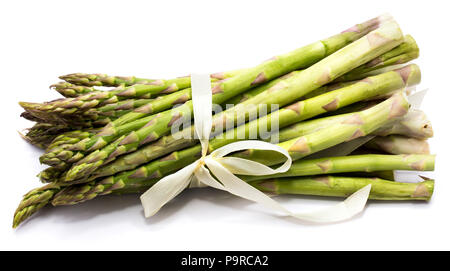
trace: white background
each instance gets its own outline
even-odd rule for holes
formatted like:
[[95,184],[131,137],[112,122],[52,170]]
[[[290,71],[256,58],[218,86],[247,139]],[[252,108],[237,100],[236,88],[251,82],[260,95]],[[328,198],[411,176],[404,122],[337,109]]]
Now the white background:
[[[0,34],[1,120],[2,124],[1,137],[0,250],[42,249],[71,250],[99,249],[146,250],[226,250],[231,249],[254,250],[319,250],[450,249],[450,184],[448,148],[449,124],[448,47],[450,43],[448,32],[448,1],[215,1],[3,1],[0,5]],[[276,216],[258,206],[224,193],[207,189],[186,191],[151,219],[145,220],[137,195],[103,197],[81,205],[44,209],[16,230],[11,229],[12,215],[23,194],[40,185],[35,175],[43,168],[38,161],[40,151],[23,142],[16,131],[32,125],[18,116],[21,112],[18,101],[42,101],[59,97],[47,87],[57,81],[57,75],[75,72],[98,72],[116,75],[169,78],[197,71],[215,72],[255,65],[268,58],[331,35],[388,11],[397,19],[405,33],[413,34],[421,49],[421,57],[417,62],[422,69],[423,79],[421,87],[430,89],[423,106],[433,124],[435,135],[431,142],[433,152],[438,153],[435,192],[430,203],[404,203],[370,202],[363,214],[347,222],[330,225],[313,226]],[[281,201],[294,210],[331,204],[336,201],[315,198],[281,197]]]

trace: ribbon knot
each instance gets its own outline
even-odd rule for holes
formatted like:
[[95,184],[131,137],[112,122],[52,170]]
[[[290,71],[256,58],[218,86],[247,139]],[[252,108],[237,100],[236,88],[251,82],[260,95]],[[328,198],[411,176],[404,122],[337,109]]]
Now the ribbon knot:
[[[143,205],[146,217],[152,216],[164,205],[188,187],[203,187],[207,186],[226,191],[237,196],[262,204],[271,209],[302,220],[316,222],[334,222],[347,219],[362,211],[370,193],[370,185],[359,190],[339,204],[312,212],[302,213],[293,213],[263,193],[233,174],[248,175],[268,175],[285,172],[289,169],[292,163],[292,159],[286,150],[276,145],[262,141],[248,140],[231,143],[212,152],[208,155],[209,140],[212,123],[212,97],[210,77],[208,74],[192,74],[191,79],[192,96],[195,128],[196,134],[200,140],[202,148],[202,157],[193,163],[174,173],[163,178],[141,196],[141,201]],[[250,160],[234,157],[224,157],[230,153],[248,149],[267,150],[279,152],[286,157],[286,161],[280,167],[273,169],[263,164]],[[217,181],[211,174],[217,177]]]

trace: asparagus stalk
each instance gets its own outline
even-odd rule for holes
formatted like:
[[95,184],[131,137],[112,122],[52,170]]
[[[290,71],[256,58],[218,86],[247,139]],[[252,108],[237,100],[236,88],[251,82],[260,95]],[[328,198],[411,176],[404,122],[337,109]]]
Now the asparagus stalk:
[[[244,102],[270,89],[278,84],[281,84],[286,81],[287,78],[297,76],[301,71],[294,71],[271,81],[261,86],[252,89],[246,92],[236,96],[226,101],[227,104],[232,104],[236,105]],[[323,86],[312,91],[301,97],[301,99],[311,98],[335,89],[337,89],[351,84],[355,82],[342,82],[338,83],[335,83],[328,85]]]
[[293,163],[289,170],[283,173],[264,176],[238,176],[242,179],[248,182],[258,180],[275,178],[294,177],[329,174],[356,172],[374,172],[381,171],[404,170],[430,171],[434,170],[435,155],[386,155],[368,154],[366,155],[355,155],[336,157],[330,157],[315,159],[302,159]]
[[[111,87],[126,86],[131,86],[137,84],[147,84],[154,83],[160,80],[159,84],[165,80],[152,79],[140,78],[133,76],[112,76],[104,74],[75,73],[60,76],[59,78],[68,82],[76,85],[87,86],[107,86]],[[211,75],[211,80],[222,80],[233,76],[242,71],[243,70],[237,70],[233,71],[216,73]],[[185,76],[177,79],[173,79],[171,80],[177,83],[181,83],[186,88],[190,87],[190,76]],[[186,78],[188,79],[186,82]]]
[[75,85],[67,82],[60,82],[50,86],[50,88],[55,90],[65,97],[70,98],[81,96],[81,95],[97,91],[96,89],[92,87],[82,86]]
[[69,126],[76,129],[78,128],[80,129],[94,127],[103,126],[116,119],[130,112],[130,110],[119,110],[106,112],[92,111],[86,112],[82,114],[71,115],[70,117],[65,116],[61,116],[57,114],[43,114],[39,111],[35,111],[30,109],[26,109],[28,110],[24,112],[20,116],[29,120],[39,122],[58,125],[64,125]]
[[59,168],[67,168],[68,163],[61,163],[61,159],[66,159],[66,157],[62,157],[65,155],[64,150],[69,145],[75,144],[80,141],[92,135],[96,131],[90,131],[88,130],[84,131],[80,131],[75,131],[62,134],[55,138],[51,144],[47,148],[58,154],[58,156],[52,157],[46,157],[45,163],[51,166]]
[[78,130],[65,132],[61,134],[58,135],[49,146],[49,148],[53,148],[65,144],[73,144],[80,141],[81,140],[92,135],[93,134],[98,130],[95,129],[89,129],[85,130],[81,130],[83,131]]
[[[391,21],[384,26],[371,32],[367,35],[324,59],[298,74],[298,76],[288,78],[289,84],[285,85],[276,85],[269,90],[258,95],[234,107],[222,117],[227,119],[231,116],[235,119],[243,113],[245,117],[249,112],[245,109],[245,105],[255,105],[254,110],[258,113],[260,108],[268,106],[263,102],[272,99],[272,103],[283,105],[300,97],[315,89],[332,81],[338,77],[376,57],[400,44],[403,40],[403,36],[397,24]],[[136,150],[140,145],[153,141],[170,131],[171,124],[181,116],[191,118],[192,102],[188,102],[174,110],[162,113],[153,119],[152,123],[105,147],[89,155],[70,169],[66,176],[66,181],[73,181],[93,172],[107,161],[113,160],[116,156]],[[220,103],[245,90],[246,84],[242,84],[245,72],[219,84],[221,93],[217,93],[217,85],[213,90],[213,103]],[[257,82],[261,82],[261,75],[264,81],[285,73],[277,69],[268,69],[261,73],[248,79],[248,87]],[[276,91],[281,95],[273,95]],[[272,61],[278,63],[278,59]]]
[[35,189],[26,194],[23,198],[14,214],[13,228],[17,227],[19,224],[29,217],[38,210],[48,204],[53,197],[56,192],[60,191],[59,187],[54,184],[49,184],[39,188]]
[[32,144],[44,149],[53,148],[59,146],[63,144],[73,144],[96,133],[96,129],[76,130],[72,127],[65,125],[58,125],[38,122],[31,128],[27,129],[27,132],[24,136],[21,132],[20,134],[25,140]]
[[131,86],[137,84],[146,84],[153,83],[158,80],[152,79],[147,79],[139,78],[132,76],[124,77],[126,76],[111,76],[104,74],[73,73],[69,74],[58,77],[65,81],[76,85],[87,86],[120,86],[122,85],[127,86]]
[[264,192],[279,194],[290,194],[311,195],[341,197],[346,197],[367,185],[371,183],[371,189],[369,199],[380,200],[430,200],[434,189],[434,180],[429,180],[418,183],[406,183],[394,182],[377,178],[364,178],[348,177],[326,176],[318,177],[305,177],[283,178],[250,182],[251,185]]
[[[364,81],[359,82],[291,105],[283,108],[269,115],[250,122],[241,127],[236,128],[233,133],[238,134],[246,138],[250,135],[257,135],[261,127],[271,127],[271,119],[279,119],[278,125],[282,128],[294,123],[300,122],[296,126],[282,130],[278,135],[280,141],[285,141],[301,135],[315,131],[333,123],[337,122],[339,118],[331,118],[314,120],[307,122],[301,122],[302,121],[326,112],[340,108],[352,103],[385,93],[391,92],[392,90],[401,88],[408,84],[417,84],[420,80],[420,69],[415,64],[407,67],[380,75],[368,78]],[[109,176],[121,171],[129,170],[173,151],[197,144],[197,140],[192,137],[182,137],[178,135],[168,135],[154,143],[140,148],[136,151],[127,155],[121,157],[115,161],[96,170],[90,180],[102,176]],[[340,116],[341,120],[349,115],[344,116]],[[232,138],[237,139],[237,136],[231,136]]]
[[[434,180],[428,180],[418,183],[410,183],[394,182],[380,178],[355,177],[347,176],[336,176],[327,175],[323,176],[312,176],[300,177],[278,178],[248,182],[257,189],[270,194],[290,194],[319,196],[338,197],[347,197],[367,185],[372,184],[369,199],[376,200],[422,200],[427,201],[431,199],[434,188]],[[114,190],[110,193],[117,195],[136,193],[143,193],[154,184],[143,186],[126,187]],[[71,205],[61,202],[56,205]]]
[[[119,102],[115,103],[108,104],[104,106],[98,108],[92,109],[93,114],[94,113],[101,113],[119,110],[130,110],[135,109],[149,103],[150,102],[154,101],[154,99],[126,99],[128,100],[123,100]],[[159,97],[156,99],[160,99],[163,97]],[[85,114],[89,114],[88,110]]]
[[393,154],[429,154],[430,152],[428,142],[424,140],[402,136],[394,135],[382,137],[376,137],[369,141],[364,146],[369,148],[382,151]]

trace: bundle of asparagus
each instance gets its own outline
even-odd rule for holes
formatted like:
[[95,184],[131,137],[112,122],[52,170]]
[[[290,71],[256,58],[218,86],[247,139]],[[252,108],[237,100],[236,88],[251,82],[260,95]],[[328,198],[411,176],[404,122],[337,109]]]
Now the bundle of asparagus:
[[[280,194],[295,194],[345,197],[370,183],[372,187],[369,198],[380,200],[430,200],[435,181],[427,179],[420,183],[402,183],[393,181],[393,170],[430,171],[434,169],[434,156],[430,155],[426,140],[433,135],[431,125],[422,111],[410,107],[406,90],[420,82],[420,70],[417,65],[406,63],[418,57],[419,50],[415,41],[410,35],[404,36],[394,19],[388,15],[382,15],[335,35],[270,59],[255,67],[211,74],[213,104],[228,105],[226,110],[213,115],[213,129],[209,146],[210,152],[231,142],[253,138],[269,141],[278,141],[278,146],[286,150],[295,162],[287,172],[268,176],[238,176],[261,191]],[[186,76],[167,80],[79,73],[59,77],[65,81],[50,86],[65,97],[45,103],[20,102],[24,110],[21,116],[37,123],[22,137],[32,144],[45,150],[39,161],[50,166],[39,174],[40,180],[47,184],[26,193],[14,214],[13,227],[17,226],[44,206],[77,204],[107,194],[141,193],[166,176],[193,162],[201,156],[201,147],[194,135],[194,126],[189,126],[173,133],[173,126],[191,121],[193,108],[190,77]],[[284,162],[283,155],[252,149],[231,155],[273,166]],[[113,88],[101,91],[97,86]],[[275,104],[279,110],[269,111]]]

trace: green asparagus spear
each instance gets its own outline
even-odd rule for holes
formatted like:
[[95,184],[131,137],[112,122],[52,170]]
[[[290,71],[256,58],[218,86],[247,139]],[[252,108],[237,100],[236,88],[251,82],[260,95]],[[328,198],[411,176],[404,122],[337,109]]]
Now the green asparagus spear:
[[[159,81],[159,84],[165,80],[151,79],[139,78],[132,76],[111,76],[104,74],[75,73],[60,76],[59,78],[68,82],[76,85],[87,86],[107,86],[111,87],[126,86],[131,86],[137,84],[145,84],[154,83]],[[243,70],[233,70],[235,71],[215,73],[210,76],[212,81],[218,80],[222,80],[233,76],[242,71]],[[186,88],[190,87],[190,80],[189,76],[185,76],[180,79],[172,79],[172,81],[176,82],[182,82],[184,87]],[[188,84],[185,83],[186,78],[188,78]]]
[[434,189],[434,180],[429,180],[418,183],[403,183],[374,178],[336,177],[338,176],[321,176],[319,177],[300,177],[265,180],[250,182],[251,185],[264,192],[279,194],[290,194],[311,195],[341,197],[346,197],[367,185],[371,183],[371,189],[369,199],[380,200],[430,200]]
[[19,224],[29,217],[34,213],[49,203],[53,197],[56,192],[60,191],[59,187],[53,184],[49,184],[39,188],[35,189],[31,191],[24,196],[15,213],[14,212],[13,228],[17,227]]
[[429,171],[434,170],[435,155],[383,155],[369,154],[367,155],[354,155],[338,157],[331,157],[315,159],[302,159],[294,162],[288,171],[272,175],[262,176],[238,176],[242,179],[248,182],[258,180],[275,178],[294,177],[316,175],[357,172],[370,172],[396,170],[406,170]]
[[96,89],[92,87],[80,86],[76,85],[66,82],[60,82],[50,86],[50,88],[55,90],[61,94],[63,96],[69,98],[77,97],[81,95],[97,91]]

